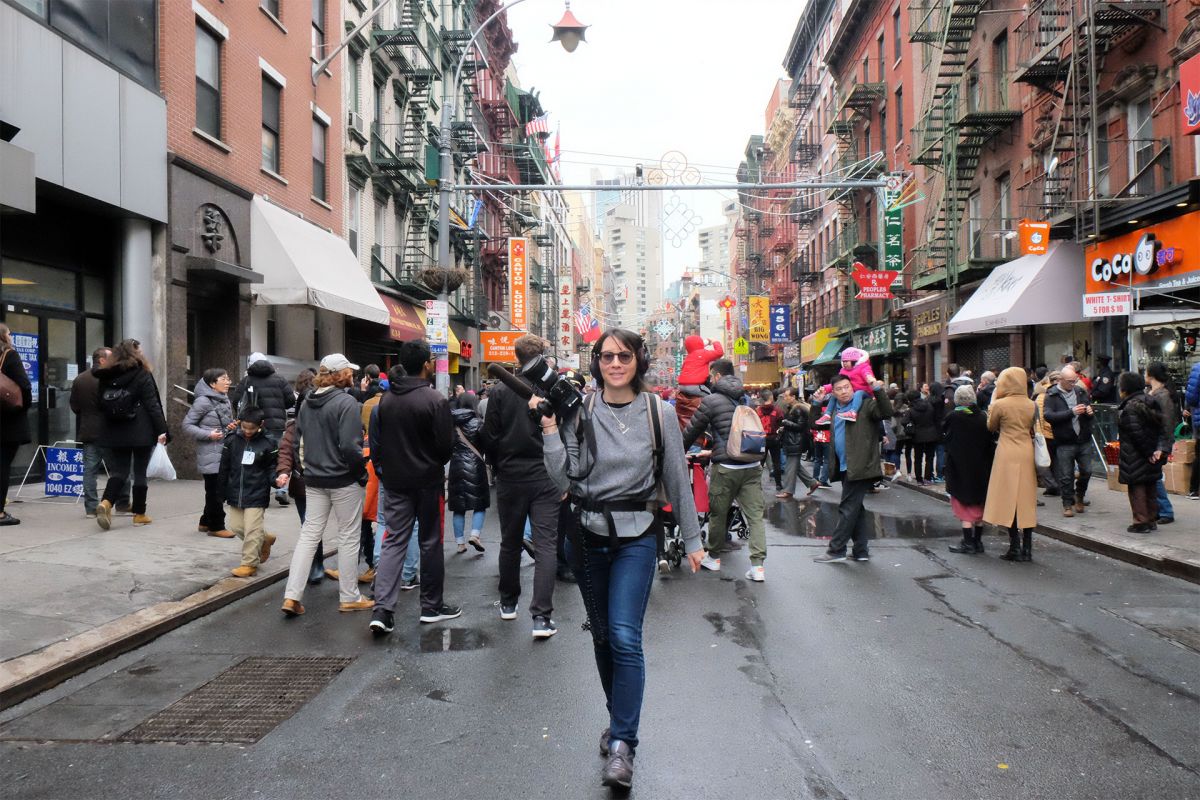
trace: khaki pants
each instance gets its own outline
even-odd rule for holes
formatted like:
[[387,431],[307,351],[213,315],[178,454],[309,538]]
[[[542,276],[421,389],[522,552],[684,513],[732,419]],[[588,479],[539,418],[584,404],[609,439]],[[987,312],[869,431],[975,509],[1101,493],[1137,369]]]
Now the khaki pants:
[[749,528],[750,562],[757,567],[764,563],[767,549],[765,535],[764,513],[765,501],[762,485],[762,467],[758,465],[750,468],[733,469],[717,464],[712,467],[709,479],[710,516],[709,521],[708,548],[710,554],[716,559],[725,549],[728,518],[731,505],[736,499]]
[[239,537],[243,539],[241,565],[255,568],[259,567],[261,550],[265,537],[264,523],[265,515],[265,508],[250,508],[242,509],[229,506],[228,511],[229,529]]

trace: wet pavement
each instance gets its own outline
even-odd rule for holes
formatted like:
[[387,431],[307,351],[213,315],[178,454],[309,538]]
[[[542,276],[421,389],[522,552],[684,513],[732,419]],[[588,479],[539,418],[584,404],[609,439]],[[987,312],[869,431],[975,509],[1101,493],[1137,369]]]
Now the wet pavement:
[[[838,493],[825,489],[812,501],[770,504],[766,584],[745,582],[746,549],[727,555],[723,573],[680,574],[654,580],[645,634],[649,674],[633,798],[991,798],[1200,797],[1200,592],[1196,586],[1037,537],[1032,565],[948,554],[957,526],[945,503],[892,489],[866,501],[877,540],[870,564],[815,565]],[[603,798],[595,741],[606,719],[577,587],[558,583],[554,616],[560,632],[547,642],[533,642],[524,605],[516,622],[500,621],[496,603],[496,521],[490,513],[481,556],[447,554],[447,600],[464,605],[463,617],[437,626],[419,625],[416,592],[401,594],[394,635],[377,641],[366,632],[367,614],[337,614],[336,586],[329,581],[306,594],[307,615],[288,621],[279,614],[282,586],[272,586],[0,714],[0,782],[9,798],[100,798],[353,797]],[[349,660],[348,664],[253,744],[131,742],[150,720],[252,658]],[[241,707],[233,700],[213,710],[209,733],[263,710],[263,700]],[[274,677],[279,694],[292,682]],[[241,688],[263,697],[263,686]]]

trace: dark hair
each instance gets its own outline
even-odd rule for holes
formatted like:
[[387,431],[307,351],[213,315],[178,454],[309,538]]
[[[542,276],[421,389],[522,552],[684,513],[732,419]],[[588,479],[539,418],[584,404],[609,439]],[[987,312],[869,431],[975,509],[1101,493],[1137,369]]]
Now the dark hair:
[[98,366],[100,361],[107,358],[112,353],[111,349],[106,346],[102,346],[95,349],[92,354],[92,366],[94,367]]
[[759,398],[761,402],[773,402],[775,398],[774,392],[770,389],[763,388],[759,393]]
[[372,380],[378,379],[381,373],[381,369],[377,364],[371,363],[364,368],[364,375]]
[[921,399],[921,394],[919,390],[913,389],[905,393],[904,397],[908,403],[912,404]]
[[615,340],[634,354],[636,369],[635,374],[630,384],[635,393],[640,393],[646,389],[644,377],[649,368],[649,362],[644,340],[641,336],[630,330],[619,328],[613,328],[605,331],[593,345],[592,375],[599,386],[603,387],[603,377],[598,367],[603,344],[611,338]]
[[[536,356],[544,354],[546,343],[541,337],[530,334],[526,334],[517,338],[514,342],[514,353],[518,362],[523,365]],[[595,347],[598,349],[599,342]]]
[[212,386],[223,376],[228,374],[225,369],[215,367],[207,369],[202,375],[202,379],[208,386]]
[[1167,384],[1169,379],[1168,373],[1164,362],[1152,362],[1146,366],[1145,373],[1147,378],[1151,378],[1163,384]]
[[1118,378],[1118,384],[1119,392],[1123,395],[1131,395],[1145,389],[1145,382],[1141,375],[1135,371],[1127,371],[1120,374]]
[[398,364],[396,364],[390,368],[387,374],[387,378],[390,384],[394,384],[408,376],[408,374],[404,367]]
[[465,391],[457,400],[457,407],[461,409],[470,409],[478,417],[478,410],[479,400],[477,395],[472,391]]
[[956,378],[960,376],[961,370],[958,364],[952,362],[948,363],[946,368],[948,376],[952,378]]
[[298,373],[294,384],[294,389],[296,397],[296,407],[298,408],[306,395],[312,390],[315,373],[313,370],[305,368]]
[[403,342],[400,346],[398,360],[408,375],[419,376],[425,365],[432,357],[430,346],[424,339],[415,339]]
[[140,349],[140,342],[134,339],[126,339],[117,343],[112,350],[112,362],[108,366],[123,369],[141,368],[150,373],[151,369]]
[[265,411],[261,408],[254,405],[243,410],[240,416],[240,421],[255,424],[261,427],[265,419]]
[[1037,381],[1039,381],[1043,379],[1047,373],[1048,369],[1044,364],[1039,364],[1034,371],[1034,375]]
[[734,367],[732,361],[728,359],[716,359],[709,366],[710,371],[715,373],[720,376],[730,376],[734,375]]
[[842,382],[849,382],[850,380],[849,376],[840,373],[834,377],[831,382],[831,388],[837,385]]

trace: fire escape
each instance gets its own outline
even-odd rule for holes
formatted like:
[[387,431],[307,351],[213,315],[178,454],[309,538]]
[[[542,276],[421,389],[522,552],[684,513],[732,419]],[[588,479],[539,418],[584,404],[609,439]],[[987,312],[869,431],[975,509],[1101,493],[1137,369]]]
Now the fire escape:
[[[978,15],[988,0],[935,0],[930,4],[913,7],[912,42],[935,45],[935,59],[915,129],[915,155],[912,161],[941,173],[942,177],[926,207],[925,229],[929,237],[915,251],[913,289],[942,289],[974,276],[962,274],[970,268],[990,268],[975,240],[961,247],[961,228],[983,149],[990,140],[1007,132],[1022,113],[1010,85],[1012,78],[1004,64],[992,64],[991,72],[983,72],[970,50]],[[981,219],[968,220],[968,230],[973,240]]]
[[1037,119],[1032,145],[1040,156],[1035,177],[1021,189],[1023,206],[1028,213],[1052,223],[1052,236],[1067,236],[1082,240],[1089,234],[1096,234],[1098,203],[1136,191],[1144,178],[1169,157],[1169,141],[1148,141],[1131,154],[1128,183],[1112,194],[1091,181],[1088,148],[1096,149],[1098,156],[1107,156],[1107,131],[1101,136],[1097,112],[1100,74],[1103,70],[1105,54],[1115,45],[1132,39],[1149,26],[1165,31],[1166,2],[1151,0],[1130,0],[1126,2],[1100,2],[1096,0],[1043,0],[1033,4],[1018,29],[1018,67],[1013,79],[1030,86],[1039,94],[1033,105],[1045,110]]

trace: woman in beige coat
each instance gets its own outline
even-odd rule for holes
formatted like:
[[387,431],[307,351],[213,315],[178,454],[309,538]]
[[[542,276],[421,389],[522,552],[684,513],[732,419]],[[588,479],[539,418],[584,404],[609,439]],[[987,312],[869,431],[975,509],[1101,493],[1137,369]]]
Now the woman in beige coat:
[[983,516],[983,521],[1009,530],[1010,548],[1001,558],[1011,561],[1031,561],[1032,529],[1036,524],[1037,482],[1032,437],[1036,405],[1026,396],[1026,372],[1018,367],[1010,367],[1000,374],[988,413],[988,429],[1000,434],[991,473]]

